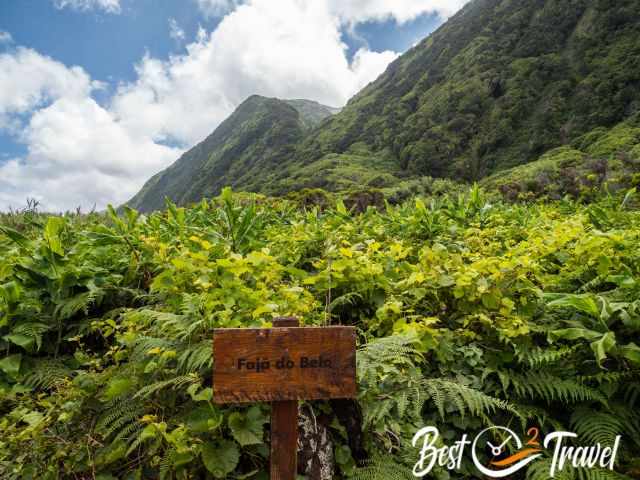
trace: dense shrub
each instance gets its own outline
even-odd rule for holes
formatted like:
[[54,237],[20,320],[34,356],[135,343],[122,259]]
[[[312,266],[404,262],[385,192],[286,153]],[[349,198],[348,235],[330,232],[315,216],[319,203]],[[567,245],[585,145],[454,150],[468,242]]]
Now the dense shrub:
[[[35,216],[28,231],[0,225],[0,478],[13,479],[93,478],[98,479],[215,478],[266,479],[269,405],[218,407],[211,403],[211,330],[216,327],[267,327],[275,315],[297,315],[305,325],[342,324],[357,325],[360,347],[358,355],[359,403],[362,415],[359,451],[328,403],[314,402],[306,407],[327,417],[338,469],[336,478],[395,478],[418,460],[409,439],[423,425],[437,425],[449,441],[492,424],[578,431],[582,443],[610,443],[617,433],[624,435],[617,472],[637,475],[640,455],[639,413],[640,331],[640,213],[632,208],[633,194],[585,205],[569,201],[506,205],[489,199],[478,187],[464,193],[415,200],[396,206],[354,214],[339,200],[334,210],[300,209],[290,202],[234,196],[227,189],[221,198],[185,209],[169,204],[166,211],[141,217],[133,210],[92,216]],[[467,458],[457,474],[468,477],[476,475]],[[357,466],[365,454],[373,464]],[[435,469],[437,478],[447,478],[447,471]]]

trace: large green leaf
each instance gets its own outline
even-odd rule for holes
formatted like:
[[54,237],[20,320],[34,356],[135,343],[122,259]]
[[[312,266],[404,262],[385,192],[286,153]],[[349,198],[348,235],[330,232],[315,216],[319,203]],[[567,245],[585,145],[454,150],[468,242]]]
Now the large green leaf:
[[216,408],[210,404],[198,407],[191,411],[187,417],[186,423],[190,431],[198,433],[203,433],[213,431],[221,425],[223,420],[223,414]]
[[248,445],[259,444],[263,442],[263,426],[266,422],[266,418],[263,414],[259,406],[253,406],[245,413],[235,412],[230,415],[228,420],[228,424],[232,432],[233,436],[240,445],[244,446]]
[[111,400],[120,396],[128,392],[132,389],[135,384],[134,380],[130,378],[117,377],[110,380],[107,386],[106,390],[104,394],[106,399]]
[[21,289],[18,283],[14,281],[10,281],[0,286],[0,297],[4,298],[7,303],[17,303],[20,299]]
[[233,441],[223,440],[215,443],[209,442],[203,445],[201,450],[201,454],[203,462],[208,471],[216,478],[224,478],[230,473],[234,471],[239,462],[240,454],[237,446]]
[[44,232],[44,237],[51,251],[61,256],[64,256],[64,251],[60,237],[60,234],[65,225],[65,221],[62,217],[52,216],[48,220]]
[[33,427],[37,426],[44,420],[45,416],[40,412],[36,411],[32,411],[25,414],[21,417],[21,420],[26,423],[30,426]]
[[36,337],[32,336],[28,336],[23,334],[10,334],[2,337],[5,340],[21,347],[25,349],[29,349],[36,341]]
[[636,365],[640,365],[640,348],[635,343],[631,343],[620,348],[620,351],[623,356]]
[[28,238],[19,232],[9,227],[0,225],[0,232],[6,236],[11,240],[21,247],[26,248],[29,242]]
[[594,297],[589,294],[545,294],[545,299],[550,300],[547,304],[547,307],[554,308],[562,307],[575,309],[595,318],[599,318],[601,311]]
[[0,370],[1,370],[10,375],[16,375],[19,371],[21,363],[22,358],[22,354],[16,354],[3,358],[0,362]]
[[127,449],[127,443],[123,440],[117,440],[117,441],[108,443],[108,444],[98,450],[95,457],[95,464],[100,467],[108,465],[122,459],[126,453]]
[[606,354],[614,348],[616,344],[616,340],[614,332],[608,332],[599,339],[591,343],[591,347],[595,354],[598,364],[601,364],[604,359],[606,358]]
[[587,329],[583,328],[566,328],[552,331],[550,335],[552,339],[558,339],[571,340],[584,339],[592,341],[601,337],[602,333]]

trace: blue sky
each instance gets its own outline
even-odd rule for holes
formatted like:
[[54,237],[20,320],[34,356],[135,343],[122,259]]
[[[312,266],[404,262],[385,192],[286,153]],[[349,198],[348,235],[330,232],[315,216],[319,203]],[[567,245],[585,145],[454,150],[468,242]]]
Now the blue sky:
[[[440,0],[6,0],[0,1],[0,91],[0,143],[0,210],[35,195],[53,210],[75,206],[124,202],[146,179],[175,160],[179,154],[203,138],[247,96],[253,93],[283,97],[305,97],[338,106],[380,74],[391,60],[434,30],[466,0],[455,0],[456,6],[444,9]],[[84,178],[102,188],[85,191],[76,183]],[[70,169],[66,179],[59,169]],[[71,189],[63,188],[75,181]]]
[[[169,30],[169,20],[173,18],[184,32],[186,41],[194,39],[200,26],[212,31],[223,17],[207,17],[198,9],[195,0],[125,0],[122,4],[120,14],[106,14],[101,11],[80,11],[69,8],[56,8],[51,0],[3,0],[0,4],[0,30],[7,31],[12,35],[14,43],[32,48],[67,65],[80,65],[94,78],[111,83],[136,79],[134,65],[147,53],[156,58],[166,58],[173,53],[180,53],[184,44],[171,38]],[[356,25],[353,36],[348,28],[343,29],[343,40],[349,47],[350,57],[366,42],[375,51],[391,50],[402,53],[439,26],[442,20],[437,14],[428,13],[400,25],[392,18],[381,21],[370,21]]]

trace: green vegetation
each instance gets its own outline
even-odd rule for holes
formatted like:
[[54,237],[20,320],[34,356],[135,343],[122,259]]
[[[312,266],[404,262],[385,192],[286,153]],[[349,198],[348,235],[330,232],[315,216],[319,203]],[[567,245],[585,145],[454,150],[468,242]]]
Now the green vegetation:
[[640,4],[633,0],[477,0],[470,3],[433,34],[394,62],[381,77],[354,97],[342,111],[305,139],[296,160],[305,163],[331,153],[343,153],[355,142],[364,142],[376,156],[392,159],[401,170],[416,175],[476,180],[503,169],[533,161],[550,149],[567,144],[597,127],[610,128],[640,109]]
[[[581,445],[611,445],[617,435],[623,435],[616,471],[567,469],[561,479],[640,478],[640,212],[635,189],[640,186],[640,2],[626,0],[475,0],[427,39],[400,58],[340,111],[304,100],[249,98],[203,142],[149,181],[129,204],[149,216],[127,207],[102,214],[40,215],[34,202],[27,209],[0,216],[0,479],[179,479],[198,478],[263,480],[267,479],[269,405],[216,407],[211,401],[211,332],[216,327],[268,327],[275,316],[297,315],[305,325],[343,324],[357,326],[359,396],[347,418],[335,402],[309,402],[304,409],[327,424],[338,479],[408,479],[419,452],[410,447],[412,435],[422,426],[437,425],[447,443],[492,425],[578,432]],[[435,468],[437,479],[476,477],[468,455],[456,473]],[[532,464],[525,475],[528,480],[548,479],[549,457]],[[464,182],[481,179],[481,186],[466,187]],[[227,187],[260,194],[233,194]]]
[[512,200],[536,197],[558,199],[568,194],[576,198],[589,199],[597,197],[602,191],[616,191],[640,186],[640,116],[636,114],[633,118],[610,129],[600,127],[577,139],[570,144],[550,151],[534,162],[498,173],[484,180],[482,184],[491,189],[497,188],[507,198]]
[[[223,193],[221,197],[184,209],[169,203],[165,212],[142,216],[132,210],[87,215],[46,216],[30,211],[0,217],[0,475],[1,479],[93,478],[97,479],[216,478],[265,480],[268,451],[268,405],[218,407],[211,403],[211,330],[216,327],[267,327],[275,315],[296,315],[307,325],[341,324],[357,326],[360,424],[355,431],[340,422],[331,402],[311,402],[306,407],[329,418],[338,478],[407,478],[418,453],[409,444],[418,427],[436,424],[449,442],[493,424],[508,425],[519,432],[534,424],[544,432],[559,429],[579,432],[581,444],[610,444],[618,433],[624,435],[616,472],[566,471],[567,478],[629,478],[640,471],[640,345],[640,211],[633,191],[587,204],[566,199],[551,203],[501,203],[476,187],[466,192],[350,212],[343,201],[316,189],[298,193],[297,202]],[[544,461],[528,469],[527,478],[545,478]],[[476,475],[468,457],[454,478]],[[448,478],[447,471],[435,469],[436,478]]]
[[259,191],[281,167],[282,160],[292,154],[295,145],[309,129],[337,111],[312,101],[302,100],[283,101],[254,95],[248,99],[206,139],[186,153],[170,167],[151,178],[142,189],[128,204],[144,212],[163,208],[165,197],[181,205],[199,201],[203,198],[216,196],[225,185],[239,186],[245,191]]
[[[185,154],[176,164],[152,178],[128,205],[146,211],[162,208],[165,196],[182,205],[218,195],[225,184],[239,190],[279,195],[302,188],[322,188],[333,191],[365,187],[388,188],[417,177],[426,176],[472,182],[535,160],[559,147],[571,146],[594,157],[608,156],[594,146],[589,153],[577,141],[598,135],[640,112],[640,3],[634,0],[474,0],[437,31],[392,63],[384,74],[349,101],[341,111],[303,100],[283,101],[252,96],[204,142]],[[585,171],[591,168],[575,157],[576,170]]]

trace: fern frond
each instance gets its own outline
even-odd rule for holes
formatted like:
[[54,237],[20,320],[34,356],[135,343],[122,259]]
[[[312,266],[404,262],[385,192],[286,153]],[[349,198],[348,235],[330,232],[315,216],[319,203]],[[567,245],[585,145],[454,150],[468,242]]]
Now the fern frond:
[[[539,459],[531,464],[526,471],[526,480],[549,480],[552,463],[552,459],[548,458],[543,459]],[[575,480],[574,473],[568,469],[564,469],[556,473],[555,471],[554,480]]]
[[[565,431],[567,430],[566,426],[553,417],[547,409],[538,406],[527,404],[516,403],[513,404],[517,410],[522,413],[525,420],[535,420],[535,424],[544,430]],[[526,431],[526,421],[522,425],[522,429]]]
[[76,295],[58,304],[54,311],[54,316],[59,319],[65,320],[70,318],[82,311],[85,315],[89,315],[89,308],[95,304],[100,303],[105,295],[105,291],[103,289],[95,288],[93,289]]
[[610,413],[597,411],[586,407],[582,407],[575,410],[571,417],[571,426],[578,435],[582,442],[591,445],[599,443],[603,446],[613,446],[617,436],[622,434],[626,430],[624,421],[616,415]]
[[176,343],[169,339],[145,336],[141,336],[136,340],[131,359],[134,361],[142,361],[148,354],[149,350],[157,348],[164,350],[170,350],[175,349]]
[[417,341],[415,337],[407,335],[396,335],[388,337],[382,338],[368,343],[361,347],[357,354],[357,363],[359,372],[364,372],[368,370],[373,366],[378,365],[387,361],[401,359],[412,365],[414,359],[422,358],[422,355],[415,346]]
[[131,442],[133,438],[139,434],[144,427],[144,424],[140,423],[137,418],[126,424],[116,433],[114,430],[115,435],[112,442],[122,441]]
[[409,335],[394,335],[388,337],[380,338],[366,344],[360,348],[359,352],[362,356],[367,358],[371,357],[376,359],[410,355],[421,355],[415,345],[418,339]]
[[473,415],[481,417],[493,413],[497,410],[502,410],[510,412],[520,418],[524,418],[523,414],[517,410],[517,408],[508,402],[495,397],[490,396],[480,391],[454,381],[434,378],[435,379],[425,379],[422,384],[423,388],[431,397],[435,404],[442,418],[445,418],[445,405],[454,405],[463,418],[467,412]]
[[369,462],[369,465],[356,469],[352,477],[355,480],[416,480],[411,469],[403,465],[393,462],[395,461],[388,459],[378,459]]
[[130,426],[138,427],[138,419],[144,414],[144,408],[140,403],[128,398],[115,400],[109,403],[104,414],[99,418],[95,428],[105,439],[109,439],[115,435],[116,439],[127,439],[130,433],[137,429]]
[[21,323],[12,328],[11,333],[28,337],[33,338],[35,343],[38,350],[41,348],[42,342],[42,337],[45,332],[49,331],[52,327],[49,325],[43,323],[33,322],[27,322],[25,323]]
[[579,349],[580,345],[576,345],[572,346],[563,346],[556,348],[549,347],[543,348],[537,348],[533,350],[517,352],[519,362],[527,365],[531,368],[534,368],[546,365],[554,364],[561,360],[571,356],[575,351]]
[[[612,471],[600,468],[576,468],[570,465],[564,465],[563,469],[554,471],[554,480],[631,480],[630,478],[622,474]],[[532,463],[527,469],[526,480],[549,480],[552,463],[552,458],[546,458]]]
[[340,296],[336,298],[329,304],[328,309],[329,312],[333,312],[336,308],[346,306],[351,306],[356,304],[357,300],[361,300],[363,298],[362,295],[356,292],[351,292]]
[[569,471],[573,470],[573,475],[576,480],[632,480],[631,478],[625,475],[613,471],[600,468],[577,468],[569,467]]
[[204,341],[193,346],[189,346],[178,356],[177,363],[177,368],[180,373],[196,373],[205,368],[210,368],[212,365],[212,346],[210,341]]
[[601,372],[591,375],[581,376],[577,377],[578,381],[585,383],[594,383],[598,385],[607,384],[618,384],[631,377],[634,374],[631,372]]
[[189,387],[189,386],[200,382],[200,378],[196,375],[192,374],[179,376],[166,380],[153,383],[142,388],[135,394],[133,398],[147,398],[167,388],[171,388],[173,390],[183,390]]
[[26,385],[35,389],[48,390],[61,384],[72,375],[73,371],[64,364],[61,360],[49,359],[37,360],[28,374],[24,377],[23,381]]
[[624,399],[625,403],[631,407],[638,405],[638,399],[640,399],[640,383],[635,382],[629,384],[624,387]]
[[611,413],[622,422],[624,426],[624,430],[623,434],[626,441],[625,442],[626,444],[630,440],[635,443],[637,448],[640,449],[640,413],[635,406],[624,403],[613,403],[611,406]]
[[145,308],[127,313],[126,318],[130,321],[134,323],[146,326],[154,326],[159,333],[171,333],[171,326],[177,323],[182,323],[187,317],[167,312],[163,312]]
[[513,373],[509,374],[510,383],[517,395],[522,398],[533,399],[540,399],[550,403],[556,401],[566,404],[573,404],[586,401],[596,401],[606,405],[607,401],[603,394],[597,390],[581,383],[580,381],[557,377],[548,373],[538,372],[529,372],[525,375],[522,375]]

